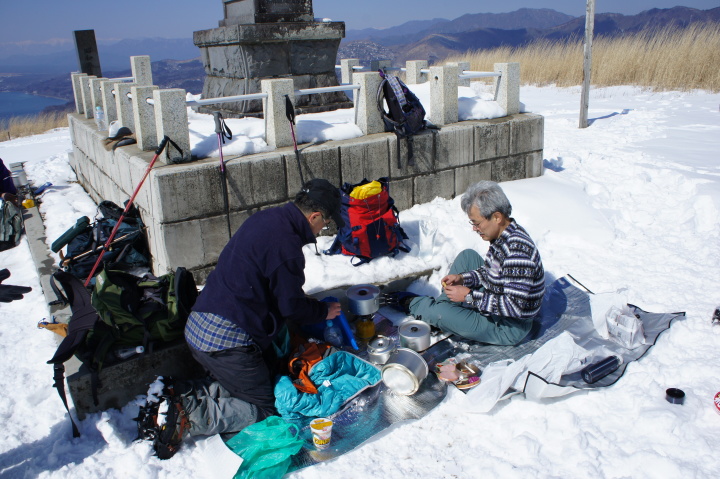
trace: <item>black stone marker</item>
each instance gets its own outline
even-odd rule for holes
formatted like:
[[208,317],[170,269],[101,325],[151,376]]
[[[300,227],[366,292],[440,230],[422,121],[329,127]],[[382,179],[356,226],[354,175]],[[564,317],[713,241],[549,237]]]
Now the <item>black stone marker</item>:
[[102,77],[100,63],[94,30],[78,30],[73,32],[77,52],[80,71],[88,75],[93,75],[97,77]]

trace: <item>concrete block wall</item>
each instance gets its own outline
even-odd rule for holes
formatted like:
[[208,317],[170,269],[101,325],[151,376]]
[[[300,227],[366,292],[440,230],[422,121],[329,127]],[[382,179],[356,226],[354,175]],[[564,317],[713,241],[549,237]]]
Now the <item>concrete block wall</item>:
[[[522,113],[498,119],[456,122],[435,130],[425,131],[414,137],[415,165],[407,165],[407,142],[390,133],[377,133],[358,138],[302,147],[300,163],[305,179],[323,177],[337,185],[382,177],[390,177],[390,192],[400,210],[430,201],[436,197],[450,198],[463,193],[469,184],[486,178],[497,182],[540,176],[542,169],[544,120],[541,115]],[[213,158],[185,164],[168,164],[157,162],[135,200],[146,225],[155,274],[162,274],[180,265],[192,270],[197,281],[203,283],[228,240],[218,159]],[[79,113],[68,115],[74,147],[72,165],[81,183],[96,201],[108,199],[120,205],[130,197],[146,171],[155,152],[140,150],[137,145],[128,145],[109,153],[102,145],[103,134],[95,129],[94,121]],[[253,213],[262,209],[280,205],[292,199],[300,187],[297,161],[292,147],[283,147],[270,152],[247,156],[226,161],[231,225],[234,231]],[[398,168],[398,148],[401,164]]]

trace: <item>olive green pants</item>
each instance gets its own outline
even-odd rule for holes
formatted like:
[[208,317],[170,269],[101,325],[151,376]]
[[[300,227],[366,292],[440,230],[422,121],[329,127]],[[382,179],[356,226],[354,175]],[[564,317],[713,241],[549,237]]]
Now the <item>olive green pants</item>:
[[[409,305],[410,313],[416,318],[439,328],[444,331],[453,333],[468,339],[491,344],[502,345],[514,345],[520,342],[528,333],[532,326],[532,320],[512,318],[494,315],[484,315],[466,303],[460,303],[452,302],[443,292],[436,298],[421,296],[413,299]],[[480,268],[484,263],[483,259],[476,251],[468,249],[461,252],[451,266],[449,274],[459,274]]]

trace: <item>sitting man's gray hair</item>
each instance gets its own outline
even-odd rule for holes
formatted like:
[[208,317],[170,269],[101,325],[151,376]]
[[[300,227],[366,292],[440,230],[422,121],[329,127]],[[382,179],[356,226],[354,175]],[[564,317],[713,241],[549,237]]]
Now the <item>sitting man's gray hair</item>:
[[511,215],[512,207],[508,199],[500,187],[496,182],[488,181],[481,181],[468,187],[461,199],[461,206],[464,212],[469,215],[473,205],[477,206],[480,213],[484,218],[490,218],[495,212],[499,212],[509,218]]

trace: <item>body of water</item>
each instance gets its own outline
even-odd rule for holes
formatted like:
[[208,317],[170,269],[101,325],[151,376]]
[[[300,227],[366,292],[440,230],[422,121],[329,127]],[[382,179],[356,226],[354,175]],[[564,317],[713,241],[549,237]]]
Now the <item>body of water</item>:
[[12,117],[32,115],[39,114],[45,107],[56,105],[63,105],[68,102],[65,100],[28,94],[19,92],[0,92],[0,121],[6,120]]

